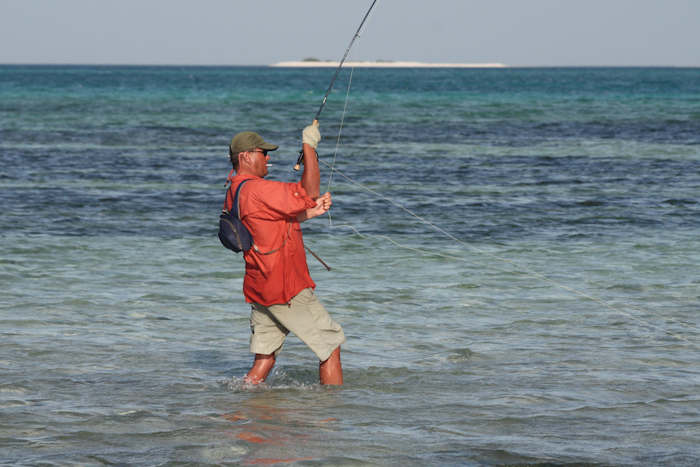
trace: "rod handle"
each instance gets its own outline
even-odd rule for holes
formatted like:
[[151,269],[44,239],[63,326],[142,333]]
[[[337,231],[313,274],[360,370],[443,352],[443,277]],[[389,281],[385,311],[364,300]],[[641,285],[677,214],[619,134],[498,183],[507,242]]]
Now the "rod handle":
[[317,255],[305,245],[304,246],[306,249],[308,251],[329,271],[331,271],[331,267],[329,266]]
[[[296,164],[294,167],[295,172],[300,170],[300,166],[303,162],[304,155],[303,154],[303,148],[302,148]],[[314,119],[312,123],[313,124],[314,124],[318,123],[318,119]]]

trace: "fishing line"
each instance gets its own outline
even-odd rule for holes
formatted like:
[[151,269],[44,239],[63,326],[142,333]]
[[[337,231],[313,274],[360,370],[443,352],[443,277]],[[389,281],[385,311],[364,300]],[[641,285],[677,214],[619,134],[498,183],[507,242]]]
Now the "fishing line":
[[[347,106],[354,72],[355,64],[357,60],[357,54],[359,47],[359,40],[358,44],[355,48],[355,55],[353,58],[353,63],[350,74],[347,92],[340,124],[333,160],[331,167],[331,171],[329,175],[328,186],[326,191],[329,192],[330,190],[331,183],[338,152],[344,120],[346,113]],[[332,220],[329,213],[329,219],[332,228]]]
[[[367,20],[371,19],[371,18],[376,10],[377,9],[373,9],[374,5],[379,3],[379,0],[376,0],[372,5],[372,6],[369,11],[369,18],[364,18]],[[363,26],[361,23],[361,30],[358,32],[357,37],[360,37],[364,31],[364,29],[368,23],[367,23]]]
[[[453,259],[513,274],[532,278],[574,293],[609,308],[619,314],[670,335],[699,349],[700,346],[675,333],[640,319],[613,306],[602,300],[562,284],[517,263],[487,252],[458,239],[441,228],[387,197],[355,181],[335,168],[342,130],[354,72],[358,47],[356,47],[344,106],[332,164],[322,161],[330,168],[330,172],[327,192],[330,188],[333,173],[336,172],[351,182],[400,208],[451,239],[475,251],[527,271],[527,273],[523,273],[476,262],[455,256],[431,252],[403,245],[385,235],[371,236],[365,236],[352,226],[348,225],[337,225],[335,228],[346,227],[351,229],[364,239],[377,238],[384,238],[401,248],[429,255]],[[373,15],[375,6],[379,0],[374,0],[346,51],[332,80],[320,107],[314,122],[317,122],[330,92],[341,68],[355,40],[361,36],[367,21]],[[654,313],[633,305],[627,305],[645,313],[675,322],[679,324],[699,331],[699,328],[683,323],[673,318],[667,317]],[[303,151],[302,149],[294,170],[298,170],[299,165],[303,160]],[[330,212],[328,212],[330,227],[334,229]]]
[[641,311],[658,317],[661,318],[672,321],[682,326],[690,328],[695,330],[700,331],[700,328],[684,323],[676,319],[657,314],[646,310],[637,306],[629,304],[626,305],[630,307],[637,309]]
[[[313,123],[317,123],[324,106],[342,66],[355,40],[360,36],[369,17],[373,16],[373,10],[378,1],[379,0],[374,0],[353,37],[335,73],[315,118]],[[299,170],[300,166],[303,162],[304,154],[303,147],[302,149],[293,170]]]
[[[617,308],[602,300],[562,284],[517,263],[487,252],[458,239],[437,226],[396,202],[352,179],[322,160],[329,168],[352,183],[389,202],[400,208],[451,239],[473,250],[527,271],[529,274],[510,270],[468,260],[460,257],[427,251],[403,245],[385,235],[365,236],[352,226],[348,225],[336,225],[335,228],[346,227],[351,229],[364,239],[377,238],[384,238],[401,248],[422,253],[428,255],[453,259],[513,274],[532,278],[574,293],[591,300],[612,310],[619,314],[670,335],[699,349],[700,346],[677,334],[638,318]],[[671,318],[650,312],[634,305],[628,305],[651,315],[674,321],[694,329],[699,329]]]
[[[475,251],[525,270],[530,274],[522,273],[469,260],[459,257],[431,252],[403,245],[384,235],[366,236],[350,225],[338,225],[334,227],[346,227],[351,229],[364,239],[383,238],[402,248],[428,255],[453,259],[513,274],[532,278],[580,295],[598,303],[622,315],[673,336],[690,344],[700,349],[699,346],[678,335],[650,323],[646,322],[620,310],[605,302],[582,292],[559,283],[522,265],[490,253],[466,243],[453,236],[434,224],[387,197],[355,181],[339,171],[335,167],[349,97],[359,45],[359,41],[356,49],[350,76],[334,154],[332,164],[321,161],[329,167],[330,171],[327,191],[330,191],[333,173],[336,172],[351,182],[379,197],[393,204],[453,240]],[[651,312],[635,305],[626,304],[645,313],[675,322],[683,326],[700,331],[700,328],[689,325],[678,320]],[[330,211],[328,211],[329,227],[334,228]]]

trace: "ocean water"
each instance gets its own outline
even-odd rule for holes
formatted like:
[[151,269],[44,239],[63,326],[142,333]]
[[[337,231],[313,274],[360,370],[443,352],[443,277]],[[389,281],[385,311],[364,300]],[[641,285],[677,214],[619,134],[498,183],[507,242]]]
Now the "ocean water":
[[322,185],[334,194],[333,215],[304,223],[306,244],[333,268],[330,272],[308,257],[317,292],[349,338],[342,350],[345,387],[320,387],[315,356],[291,335],[269,381],[255,388],[240,382],[253,360],[248,352],[249,308],[242,296],[243,259],[223,248],[215,235],[228,172],[227,143],[237,131],[254,130],[282,147],[273,154],[270,179],[293,181],[301,129],[314,118],[334,70],[257,68],[0,66],[0,464],[17,466],[132,465],[463,466],[697,466],[700,455],[700,70],[655,68],[471,69],[354,69],[341,136],[338,140],[351,70],[343,70],[321,116],[321,160],[339,170],[329,182],[330,169],[324,165]]

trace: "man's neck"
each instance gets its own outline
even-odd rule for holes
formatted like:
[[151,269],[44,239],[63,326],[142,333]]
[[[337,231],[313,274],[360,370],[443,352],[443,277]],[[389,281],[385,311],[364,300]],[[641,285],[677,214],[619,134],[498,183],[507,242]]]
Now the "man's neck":
[[249,171],[244,168],[241,168],[240,170],[236,172],[236,176],[253,176],[258,178],[262,178],[260,176]]

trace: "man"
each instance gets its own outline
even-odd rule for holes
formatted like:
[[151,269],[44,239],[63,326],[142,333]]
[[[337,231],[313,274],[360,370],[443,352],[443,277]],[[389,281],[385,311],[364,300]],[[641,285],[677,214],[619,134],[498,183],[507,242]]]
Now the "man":
[[273,367],[288,333],[293,332],[314,351],[320,360],[319,372],[321,384],[343,385],[343,378],[340,357],[340,345],[346,341],[341,326],[332,319],[314,292],[315,284],[309,274],[300,223],[326,212],[332,204],[330,192],[320,196],[320,176],[316,148],[321,138],[317,122],[303,130],[304,167],[300,183],[287,183],[263,180],[268,173],[269,152],[276,150],[279,146],[265,142],[257,133],[248,131],[237,134],[230,143],[229,156],[236,174],[231,180],[232,185],[227,195],[226,208],[231,209],[234,195],[240,183],[245,182],[239,194],[239,204],[241,220],[250,232],[256,247],[244,253],[245,264],[244,293],[247,302],[252,303],[250,350],[256,356],[253,364],[244,381],[255,384],[265,381]]

